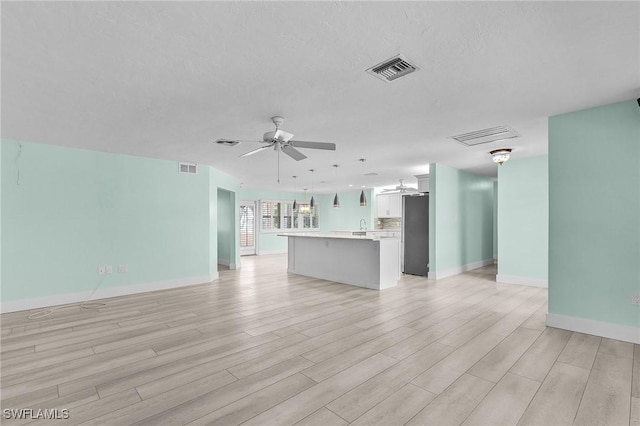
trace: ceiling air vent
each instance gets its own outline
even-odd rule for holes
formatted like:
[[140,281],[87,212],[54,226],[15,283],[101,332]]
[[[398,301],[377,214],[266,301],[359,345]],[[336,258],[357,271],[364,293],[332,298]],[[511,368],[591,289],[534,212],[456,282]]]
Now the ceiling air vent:
[[364,176],[378,176],[378,173],[374,172],[371,172],[364,174]]
[[197,165],[193,163],[179,163],[179,172],[181,173],[196,174],[197,172]]
[[215,143],[228,146],[233,146],[239,144],[239,141],[235,140],[231,140],[222,138],[217,140],[216,139]]
[[467,146],[473,146],[486,143],[514,138],[518,137],[520,135],[511,128],[507,126],[499,126],[471,132],[451,137],[451,138]]
[[402,55],[396,55],[396,56],[366,70],[370,74],[386,82],[390,82],[413,72],[419,69],[416,65],[411,63],[409,60]]

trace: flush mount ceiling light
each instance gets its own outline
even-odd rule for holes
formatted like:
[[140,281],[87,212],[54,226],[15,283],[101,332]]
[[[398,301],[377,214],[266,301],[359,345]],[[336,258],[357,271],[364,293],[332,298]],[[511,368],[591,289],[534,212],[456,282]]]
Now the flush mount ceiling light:
[[504,148],[500,148],[502,149],[498,149],[490,151],[490,153],[492,156],[494,162],[499,164],[500,166],[504,163],[509,159],[512,149]]

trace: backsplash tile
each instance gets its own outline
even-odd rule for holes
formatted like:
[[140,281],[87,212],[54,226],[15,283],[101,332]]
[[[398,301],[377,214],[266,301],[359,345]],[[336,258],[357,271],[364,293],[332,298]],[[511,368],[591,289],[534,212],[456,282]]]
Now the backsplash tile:
[[398,217],[396,218],[376,218],[375,225],[375,229],[400,229],[402,225],[402,218]]

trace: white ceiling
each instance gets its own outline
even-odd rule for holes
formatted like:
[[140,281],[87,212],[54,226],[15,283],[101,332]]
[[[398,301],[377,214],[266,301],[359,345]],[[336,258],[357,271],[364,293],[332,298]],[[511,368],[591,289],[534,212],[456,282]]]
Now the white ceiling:
[[[2,138],[206,164],[238,177],[246,188],[291,190],[294,175],[298,175],[297,189],[310,185],[312,167],[316,191],[336,189],[336,164],[339,189],[348,185],[393,186],[400,177],[415,183],[413,175],[426,173],[428,163],[435,162],[494,177],[497,171],[487,152],[503,145],[499,142],[469,148],[449,140],[449,136],[499,125],[510,125],[523,136],[504,145],[514,149],[513,159],[547,153],[547,116],[638,97],[640,86],[640,2],[376,2],[2,2]],[[271,115],[285,116],[282,128],[301,140],[336,142],[337,151],[301,150],[310,158],[297,162],[283,155],[280,160],[282,183],[276,183],[276,152],[268,150],[244,159],[237,156],[256,147],[257,143],[227,147],[212,143],[219,138],[260,140],[264,132],[273,130]],[[392,83],[384,83],[364,70],[401,52],[422,69]],[[356,159],[367,158],[364,168]],[[377,171],[378,177],[362,176]]]

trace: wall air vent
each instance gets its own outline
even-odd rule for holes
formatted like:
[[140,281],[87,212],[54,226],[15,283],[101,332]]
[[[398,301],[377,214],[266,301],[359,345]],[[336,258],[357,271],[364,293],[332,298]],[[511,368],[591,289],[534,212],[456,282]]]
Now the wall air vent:
[[235,140],[231,140],[222,138],[217,140],[214,143],[228,146],[233,146],[239,144],[239,141]]
[[366,70],[366,72],[386,82],[391,82],[397,79],[413,72],[419,69],[416,65],[410,62],[407,58],[402,55],[396,55],[396,56],[372,67]]
[[498,126],[490,128],[471,132],[451,137],[454,140],[468,146],[473,146],[492,142],[496,141],[509,139],[518,137],[520,135],[508,126]]
[[197,165],[193,163],[179,163],[179,172],[181,173],[196,174],[197,172]]

